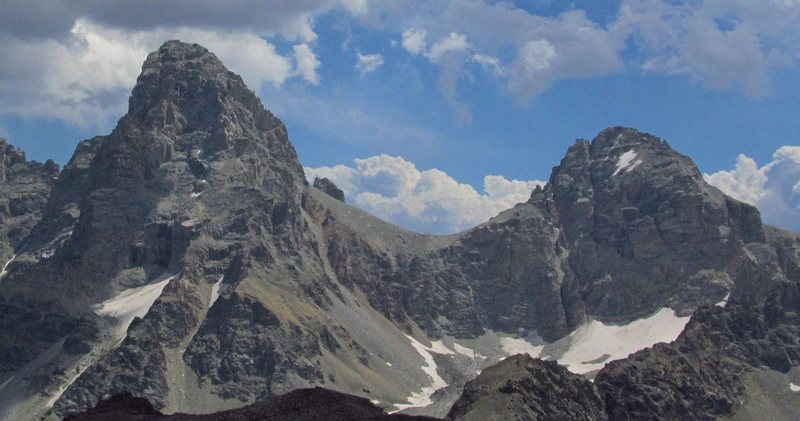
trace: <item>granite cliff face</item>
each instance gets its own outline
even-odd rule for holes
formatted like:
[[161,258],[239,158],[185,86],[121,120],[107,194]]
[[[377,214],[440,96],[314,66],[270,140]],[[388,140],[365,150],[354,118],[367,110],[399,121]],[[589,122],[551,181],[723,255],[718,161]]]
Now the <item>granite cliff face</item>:
[[21,243],[40,219],[42,210],[45,206],[52,187],[59,175],[59,166],[50,160],[43,164],[27,160],[24,152],[11,145],[4,139],[0,137],[0,261],[7,262],[15,253],[15,247]]
[[[765,286],[764,300],[752,296],[698,309],[682,334],[673,343],[662,343],[635,353],[626,359],[611,362],[600,370],[592,383],[551,361],[534,360],[522,355],[511,357],[485,370],[475,379],[467,383],[462,394],[450,410],[447,418],[457,420],[517,419],[522,420],[570,419],[657,420],[765,419],[788,420],[795,419],[800,408],[797,386],[800,375],[800,285],[796,280]],[[796,251],[800,241],[794,237],[794,265],[799,261]]]
[[[658,138],[626,128],[608,128],[590,142],[582,140],[572,146],[543,189],[537,189],[527,201],[470,230],[451,236],[423,235],[400,229],[346,205],[339,189],[328,180],[308,184],[284,125],[261,105],[260,100],[210,52],[200,46],[171,41],[147,57],[130,99],[128,111],[111,134],[81,142],[61,174],[50,164],[29,164],[4,151],[0,203],[26,203],[2,229],[7,258],[16,253],[0,288],[0,416],[54,418],[91,407],[101,399],[126,391],[148,399],[161,412],[210,412],[242,406],[303,387],[320,386],[369,398],[384,407],[444,416],[466,382],[481,369],[519,351],[566,361],[585,328],[625,325],[670,309],[678,323],[703,305],[748,298],[758,307],[770,299],[770,288],[798,281],[798,238],[761,225],[758,211],[705,184],[694,164]],[[612,359],[601,346],[590,359],[601,365]]]

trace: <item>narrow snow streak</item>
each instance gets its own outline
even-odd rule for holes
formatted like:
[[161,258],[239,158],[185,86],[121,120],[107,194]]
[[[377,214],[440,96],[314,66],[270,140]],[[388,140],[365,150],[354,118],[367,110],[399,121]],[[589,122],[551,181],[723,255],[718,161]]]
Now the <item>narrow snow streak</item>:
[[7,261],[4,265],[2,269],[2,271],[0,271],[0,280],[1,282],[8,272],[7,271],[8,266],[15,260],[16,256],[17,255],[13,255],[10,260]]
[[0,391],[2,391],[16,376],[16,374],[15,374],[11,376],[1,385],[0,386]]
[[644,161],[636,159],[637,155],[633,150],[629,150],[623,154],[618,158],[617,165],[615,170],[611,177],[613,177],[621,173],[624,173],[633,170]]
[[222,282],[224,278],[223,274],[218,280],[212,287],[212,289],[208,305],[208,309],[210,309],[220,296],[221,292],[220,290]]
[[119,323],[117,327],[117,332],[121,334],[126,333],[129,326],[135,317],[144,317],[161,294],[168,283],[177,276],[177,273],[157,282],[123,291],[118,295],[95,306],[95,313],[101,316],[105,316],[118,319]]
[[50,398],[46,404],[46,408],[52,408],[53,406],[63,394],[69,386],[70,386],[85,372],[89,365],[81,368],[68,382],[61,386],[57,392]]
[[730,292],[728,292],[725,296],[720,302],[716,303],[716,306],[724,308],[727,304],[730,296]]
[[800,386],[793,384],[795,383],[790,383],[789,388],[792,392],[800,392]]
[[431,405],[433,402],[431,398],[434,392],[448,385],[442,377],[437,373],[437,366],[431,352],[448,355],[455,353],[445,347],[441,341],[432,342],[432,347],[427,347],[409,335],[404,335],[410,340],[411,344],[423,358],[426,364],[420,367],[431,379],[432,383],[430,386],[424,387],[418,392],[414,392],[407,398],[408,404],[396,404],[392,413],[404,410],[409,408],[424,407]]
[[623,326],[606,325],[599,321],[593,320],[585,324],[569,335],[569,348],[557,361],[575,373],[582,374],[602,368],[608,362],[625,358],[631,354],[642,349],[650,347],[660,342],[670,342],[676,339],[684,329],[691,316],[679,317],[671,308],[663,308],[647,318],[637,320]]

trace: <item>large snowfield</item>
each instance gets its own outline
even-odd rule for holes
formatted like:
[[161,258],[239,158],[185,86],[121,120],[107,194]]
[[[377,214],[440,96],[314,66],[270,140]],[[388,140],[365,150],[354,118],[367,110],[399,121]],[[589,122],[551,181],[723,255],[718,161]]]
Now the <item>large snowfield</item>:
[[[661,308],[650,316],[622,325],[606,324],[597,320],[590,320],[567,336],[553,343],[546,343],[542,340],[505,337],[498,337],[495,343],[502,355],[509,356],[519,354],[527,354],[534,358],[550,360],[554,359],[574,373],[586,375],[590,377],[608,363],[612,361],[626,358],[631,354],[659,343],[674,341],[684,329],[691,316],[679,317],[671,308]],[[433,341],[430,346],[426,346],[412,336],[405,335],[424,361],[420,368],[427,374],[431,382],[407,398],[407,403],[397,404],[393,407],[395,412],[410,408],[424,407],[432,404],[432,394],[447,384],[439,372],[432,353],[454,357],[458,355],[473,359],[486,357],[463,345],[453,342],[451,350],[441,341]]]
[[678,317],[673,309],[663,308],[647,318],[637,320],[625,325],[607,325],[594,319],[580,327],[568,336],[569,344],[568,350],[558,357],[557,361],[574,373],[583,374],[600,369],[611,361],[622,359],[635,352],[652,346],[657,343],[674,341],[681,333],[691,317]]

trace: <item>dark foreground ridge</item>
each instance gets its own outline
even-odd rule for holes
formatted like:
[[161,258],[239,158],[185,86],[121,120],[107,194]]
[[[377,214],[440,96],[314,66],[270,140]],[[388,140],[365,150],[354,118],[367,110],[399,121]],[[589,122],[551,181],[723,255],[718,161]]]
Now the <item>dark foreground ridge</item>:
[[390,421],[394,420],[401,421],[432,421],[437,419],[429,417],[394,414],[387,414],[380,408],[371,403],[366,399],[317,387],[309,389],[299,389],[263,402],[250,405],[242,408],[205,415],[192,415],[184,414],[164,415],[154,409],[148,401],[128,394],[121,394],[100,402],[96,407],[81,414],[66,417],[64,421],[106,421],[129,420],[137,421],[154,420],[183,421],[248,421],[252,420],[295,421]]

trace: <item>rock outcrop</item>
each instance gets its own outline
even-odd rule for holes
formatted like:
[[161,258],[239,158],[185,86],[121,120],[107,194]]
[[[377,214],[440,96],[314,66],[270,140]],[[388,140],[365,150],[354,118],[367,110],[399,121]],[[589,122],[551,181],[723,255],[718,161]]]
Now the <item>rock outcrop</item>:
[[[747,375],[762,369],[784,374],[800,365],[800,284],[787,283],[770,289],[764,303],[748,299],[732,300],[724,307],[706,306],[696,312],[686,329],[674,343],[657,345],[653,348],[641,351],[624,360],[611,362],[596,377],[595,384],[604,395],[609,418],[623,420],[646,419],[714,419],[733,416],[758,395],[775,392],[767,390],[748,390]],[[800,400],[794,398],[794,404],[784,409],[789,413],[797,414],[800,409]],[[784,387],[789,392],[788,378]]]
[[15,254],[15,250],[41,218],[41,213],[47,202],[51,189],[59,175],[59,166],[50,160],[43,164],[27,160],[24,152],[10,144],[4,139],[0,137],[0,262],[4,264]]
[[318,189],[322,191],[332,197],[342,202],[345,202],[345,196],[343,191],[337,187],[335,183],[329,179],[324,177],[322,178],[316,177],[313,182],[313,187]]
[[[753,419],[769,415],[771,419],[793,419],[800,409],[800,399],[790,397],[783,399],[776,397],[798,393],[790,387],[800,376],[800,281],[793,269],[800,260],[800,236],[767,227],[766,232],[789,276],[781,282],[773,283],[766,279],[758,292],[739,292],[738,298],[700,307],[693,315],[684,332],[673,343],[662,343],[635,353],[626,359],[610,362],[596,376],[593,384],[554,363],[517,356],[486,369],[474,380],[466,384],[462,395],[452,408],[448,419],[568,419],[660,420]],[[558,411],[575,410],[568,415]]]
[[486,369],[476,378],[467,383],[461,396],[454,404],[447,416],[447,420],[556,420],[560,419],[587,420],[607,420],[603,399],[592,383],[583,377],[572,373],[553,361],[536,360],[526,355],[522,354],[510,357],[499,363]]

